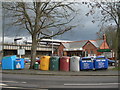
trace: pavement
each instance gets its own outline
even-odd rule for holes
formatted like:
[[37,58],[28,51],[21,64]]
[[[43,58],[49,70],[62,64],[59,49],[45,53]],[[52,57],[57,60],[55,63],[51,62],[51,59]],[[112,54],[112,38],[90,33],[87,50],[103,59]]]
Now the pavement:
[[48,75],[63,76],[120,76],[120,75],[117,70],[115,70],[111,69],[115,67],[114,66],[110,66],[107,70],[100,70],[92,71],[94,70],[82,71],[77,72],[67,71],[69,72],[63,71],[52,71],[48,70],[50,71],[35,70],[32,69],[32,70],[26,67],[24,68],[26,69],[18,70],[0,70],[1,73],[8,74],[19,74],[34,75]]

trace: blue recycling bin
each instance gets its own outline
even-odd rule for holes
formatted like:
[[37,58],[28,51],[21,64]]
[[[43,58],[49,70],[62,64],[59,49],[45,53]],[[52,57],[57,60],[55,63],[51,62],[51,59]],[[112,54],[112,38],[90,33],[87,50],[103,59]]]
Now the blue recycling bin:
[[7,69],[14,70],[15,69],[14,66],[14,62],[16,59],[16,55],[12,55],[14,56],[9,56],[3,57],[2,62],[2,68],[3,70]]
[[80,64],[80,70],[93,70],[93,61],[91,57],[83,57],[82,59],[81,57]]
[[103,56],[99,56],[95,58],[94,61],[94,66],[95,70],[100,69],[107,69],[108,67],[108,59]]
[[19,58],[14,61],[15,64],[14,65],[15,69],[24,69],[24,59],[23,58]]

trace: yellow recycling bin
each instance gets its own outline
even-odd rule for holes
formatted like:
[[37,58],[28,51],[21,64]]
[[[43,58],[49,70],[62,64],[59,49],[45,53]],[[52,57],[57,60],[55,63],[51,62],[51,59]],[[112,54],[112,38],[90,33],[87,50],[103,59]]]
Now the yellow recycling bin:
[[49,70],[49,68],[50,56],[43,56],[41,57],[40,66],[40,70]]

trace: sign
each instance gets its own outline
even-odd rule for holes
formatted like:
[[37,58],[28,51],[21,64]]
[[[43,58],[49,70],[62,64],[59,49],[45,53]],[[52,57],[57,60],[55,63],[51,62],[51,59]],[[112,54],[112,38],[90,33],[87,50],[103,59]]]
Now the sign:
[[25,49],[18,49],[17,52],[18,55],[25,55]]
[[96,51],[101,52],[111,52],[111,50],[109,49],[99,49]]

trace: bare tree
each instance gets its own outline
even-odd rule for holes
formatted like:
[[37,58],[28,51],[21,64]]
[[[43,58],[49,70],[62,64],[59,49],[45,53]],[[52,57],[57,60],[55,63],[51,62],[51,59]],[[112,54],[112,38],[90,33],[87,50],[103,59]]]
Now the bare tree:
[[[53,2],[49,0],[47,1],[49,2],[39,2],[41,1],[33,2],[17,2],[7,3],[3,3],[3,7],[6,8],[4,9],[9,11],[7,12],[11,14],[6,14],[13,18],[14,22],[11,24],[16,25],[18,25],[26,29],[30,34],[32,38],[31,56],[31,60],[32,60],[30,65],[30,69],[34,69],[33,68],[35,62],[36,56],[37,45],[41,40],[42,39],[54,37],[54,36],[62,34],[67,31],[71,30],[76,25],[70,25],[70,23],[75,17],[76,11],[73,5],[75,3],[65,2]],[[54,34],[53,35],[51,34],[52,30],[54,30]]]
[[[101,16],[96,17],[101,20],[102,24],[102,25],[107,24],[108,24],[108,21],[110,26],[110,23],[113,24],[115,24],[117,28],[117,41],[118,39],[117,44],[118,42],[117,49],[117,59],[119,59],[120,61],[120,40],[119,42],[120,38],[120,1],[117,1],[113,0],[109,1],[105,0],[103,3],[103,1],[99,1],[99,2],[95,0],[90,0],[93,2],[86,3],[82,3],[88,5],[88,7],[91,7],[90,12],[89,12],[85,15],[89,16],[87,15],[91,15],[95,14],[96,10],[96,8],[99,9],[100,13],[101,11]],[[91,21],[94,23],[95,23],[96,20]]]
[[116,26],[104,26],[102,27],[101,27],[99,31],[96,33],[98,38],[99,39],[103,39],[103,35],[105,34],[107,39],[107,42],[110,48],[114,53],[115,51],[115,57],[117,53],[117,40],[118,42],[117,37],[117,30]]
[[100,30],[96,33],[98,37],[98,39],[103,39],[103,35],[105,34],[107,38],[107,42],[109,45],[111,49],[118,49],[116,47],[118,46],[116,44],[117,38],[116,34],[117,36],[117,30],[116,26],[104,26],[100,28]]

